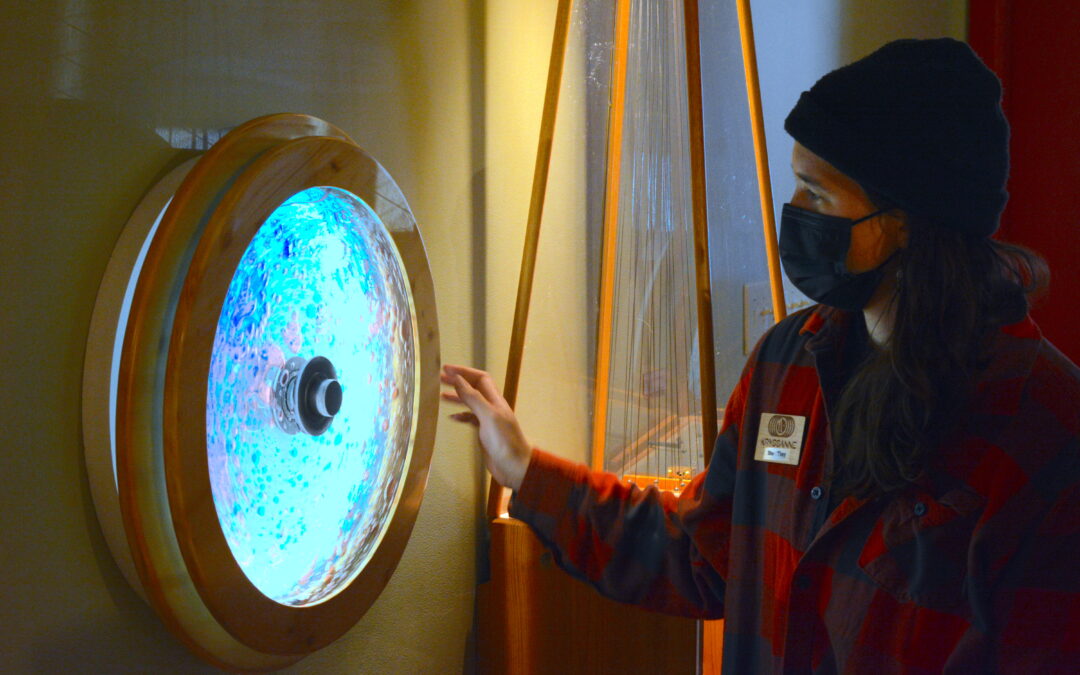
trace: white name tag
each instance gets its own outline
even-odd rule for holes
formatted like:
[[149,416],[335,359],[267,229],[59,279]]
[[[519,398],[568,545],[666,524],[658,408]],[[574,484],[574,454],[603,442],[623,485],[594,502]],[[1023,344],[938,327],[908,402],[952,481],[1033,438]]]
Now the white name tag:
[[801,454],[805,421],[805,416],[762,413],[754,456],[754,460],[792,465],[798,465]]

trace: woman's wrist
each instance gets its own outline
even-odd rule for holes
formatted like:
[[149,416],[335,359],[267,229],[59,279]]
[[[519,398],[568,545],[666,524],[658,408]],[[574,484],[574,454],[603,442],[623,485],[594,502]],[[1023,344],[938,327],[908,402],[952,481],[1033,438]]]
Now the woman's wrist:
[[525,446],[525,450],[519,450],[514,453],[514,460],[506,477],[505,487],[515,491],[519,490],[524,480],[531,462],[533,450],[531,446]]

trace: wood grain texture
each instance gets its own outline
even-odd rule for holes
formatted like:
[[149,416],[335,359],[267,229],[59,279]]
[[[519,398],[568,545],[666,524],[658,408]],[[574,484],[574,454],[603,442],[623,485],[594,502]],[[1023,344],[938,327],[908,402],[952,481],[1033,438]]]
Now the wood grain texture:
[[697,659],[695,620],[668,616],[608,600],[556,567],[550,555],[523,522],[503,517],[491,523],[491,580],[478,588],[478,659],[480,672],[489,675],[594,675],[598,673],[669,674],[694,672]]
[[702,675],[720,675],[722,664],[724,620],[707,621],[702,621],[702,666],[701,671]]

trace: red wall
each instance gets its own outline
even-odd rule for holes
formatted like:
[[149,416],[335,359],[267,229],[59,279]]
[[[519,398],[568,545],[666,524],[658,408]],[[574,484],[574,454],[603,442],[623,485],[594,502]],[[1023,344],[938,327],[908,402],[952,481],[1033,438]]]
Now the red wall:
[[1010,198],[998,237],[1033,248],[1048,261],[1051,272],[1050,290],[1034,307],[1032,314],[1048,338],[1075,362],[1080,362],[1080,168],[1080,1],[1068,0],[969,0],[969,43],[1002,80],[1004,87],[1004,107],[1012,128],[1011,145]]

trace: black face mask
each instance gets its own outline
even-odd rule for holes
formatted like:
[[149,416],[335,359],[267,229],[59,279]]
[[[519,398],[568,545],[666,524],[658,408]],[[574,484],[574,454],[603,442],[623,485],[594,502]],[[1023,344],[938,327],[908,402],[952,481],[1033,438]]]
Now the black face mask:
[[846,267],[845,261],[850,244],[852,226],[879,215],[887,209],[877,211],[857,220],[820,214],[785,203],[782,211],[779,250],[784,269],[789,279],[802,293],[820,303],[846,311],[859,311],[866,305],[882,278],[887,261],[873,270],[859,274],[851,273]]

